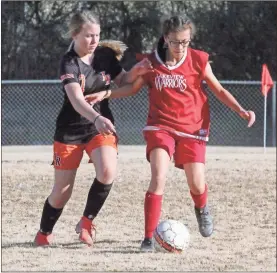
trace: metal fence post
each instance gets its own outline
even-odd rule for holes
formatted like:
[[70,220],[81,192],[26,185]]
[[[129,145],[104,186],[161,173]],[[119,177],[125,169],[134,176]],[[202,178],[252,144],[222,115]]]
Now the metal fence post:
[[272,146],[275,147],[276,147],[276,83],[275,81],[273,86],[272,93]]

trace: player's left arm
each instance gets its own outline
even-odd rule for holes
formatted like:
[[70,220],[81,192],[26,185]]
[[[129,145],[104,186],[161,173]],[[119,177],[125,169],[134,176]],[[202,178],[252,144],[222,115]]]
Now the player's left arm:
[[223,103],[231,109],[237,113],[244,119],[248,120],[248,127],[251,127],[255,121],[255,114],[254,112],[249,110],[245,110],[233,96],[233,95],[222,86],[213,73],[211,66],[208,62],[205,69],[204,78],[205,82],[206,81],[209,87],[216,97]]

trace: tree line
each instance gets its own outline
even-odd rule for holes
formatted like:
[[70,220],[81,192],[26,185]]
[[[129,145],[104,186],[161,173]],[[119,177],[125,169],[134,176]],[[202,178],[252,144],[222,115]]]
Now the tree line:
[[191,44],[191,47],[209,52],[214,72],[219,79],[230,80],[260,80],[262,63],[267,64],[274,80],[276,80],[276,61],[277,3],[270,1],[245,2],[227,1],[188,1],[114,1],[104,2],[82,1],[1,1],[2,15],[1,19],[2,27],[2,79],[58,79],[60,58],[67,49],[71,38],[67,37],[68,29],[68,23],[73,13],[87,9],[98,15],[101,23],[101,39],[116,39],[122,41],[129,47],[122,61],[123,68],[128,69],[135,63],[135,53],[150,52],[161,34],[161,20],[166,16],[178,13],[184,14],[190,17],[196,25],[197,32]]

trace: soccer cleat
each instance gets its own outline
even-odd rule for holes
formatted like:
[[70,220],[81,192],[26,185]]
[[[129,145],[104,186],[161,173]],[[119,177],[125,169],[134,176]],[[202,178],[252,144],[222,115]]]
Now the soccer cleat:
[[40,231],[38,231],[36,235],[35,240],[34,242],[36,246],[47,246],[51,244],[53,239],[53,234],[44,234]]
[[142,253],[143,252],[153,252],[155,251],[153,238],[146,238],[142,241],[140,249]]
[[79,233],[79,240],[84,243],[88,245],[88,246],[92,246],[95,241],[96,235],[96,228],[92,221],[87,218],[83,216],[76,226],[75,230],[78,235]]
[[199,230],[200,234],[204,237],[208,237],[212,235],[213,231],[213,222],[208,206],[206,205],[205,207],[201,208],[196,208],[195,206],[195,212],[199,228]]

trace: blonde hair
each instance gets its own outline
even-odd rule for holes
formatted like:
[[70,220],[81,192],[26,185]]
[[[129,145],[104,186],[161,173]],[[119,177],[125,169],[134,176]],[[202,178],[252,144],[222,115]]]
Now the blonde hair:
[[78,34],[81,30],[83,25],[87,23],[95,24],[100,25],[99,20],[97,17],[88,11],[82,11],[84,12],[80,12],[73,15],[69,24],[69,32],[71,36]]
[[[71,37],[80,33],[82,28],[84,24],[88,23],[100,25],[100,23],[98,17],[92,14],[91,12],[87,11],[83,11],[81,12],[75,13],[72,17],[69,24],[69,31],[67,35]],[[68,51],[71,50],[74,44],[74,41],[72,41],[69,46]]]
[[195,26],[191,20],[188,17],[184,16],[176,15],[164,20],[162,26],[162,32],[164,36],[168,36],[169,33],[174,32],[178,32],[183,30],[190,29],[191,33],[191,39],[195,34],[196,30]]
[[127,49],[128,47],[123,42],[115,40],[104,40],[99,42],[99,46],[103,47],[107,47],[111,48],[114,52],[116,57],[119,61],[122,59],[124,53]]

